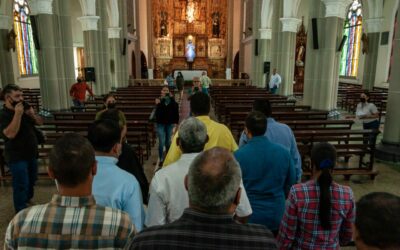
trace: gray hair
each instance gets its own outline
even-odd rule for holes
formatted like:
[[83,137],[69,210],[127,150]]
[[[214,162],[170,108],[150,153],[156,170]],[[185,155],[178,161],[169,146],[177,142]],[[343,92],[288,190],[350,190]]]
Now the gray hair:
[[178,132],[178,137],[180,141],[180,145],[184,153],[195,153],[203,151],[205,145],[207,141],[207,129],[203,122],[194,117],[190,117],[183,121],[180,126]]
[[218,213],[220,212],[224,212],[231,206],[234,201],[241,182],[241,171],[238,163],[230,152],[223,148],[215,147],[200,154],[196,157],[190,166],[188,174],[188,191],[190,204],[206,211]]

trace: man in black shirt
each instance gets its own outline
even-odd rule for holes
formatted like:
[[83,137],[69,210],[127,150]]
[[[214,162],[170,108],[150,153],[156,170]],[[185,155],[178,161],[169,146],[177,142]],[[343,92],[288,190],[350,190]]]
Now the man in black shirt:
[[129,249],[139,249],[143,250],[150,249],[238,249],[278,249],[272,233],[265,226],[252,224],[240,224],[233,219],[233,215],[238,204],[239,204],[241,191],[240,186],[242,177],[239,165],[228,150],[220,147],[216,147],[199,154],[191,163],[189,171],[185,179],[185,186],[188,191],[189,201],[189,208],[186,209],[181,217],[173,223],[160,226],[155,226],[144,230],[135,237]]
[[23,101],[23,95],[20,87],[14,84],[7,84],[3,90],[3,95],[5,103],[0,113],[0,136],[4,139],[5,149],[4,153],[6,162],[11,170],[13,181],[13,198],[15,210],[17,212],[27,207],[27,204],[33,196],[33,189],[37,176],[37,165],[38,143],[35,126],[42,124],[41,118],[35,114],[34,109],[27,103]]

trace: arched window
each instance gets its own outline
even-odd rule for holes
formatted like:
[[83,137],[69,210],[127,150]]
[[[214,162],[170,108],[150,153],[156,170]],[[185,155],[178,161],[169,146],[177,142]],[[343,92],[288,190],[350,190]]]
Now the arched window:
[[358,72],[359,58],[361,47],[362,25],[362,6],[360,0],[353,0],[348,12],[347,18],[345,22],[344,29],[344,36],[347,37],[343,48],[341,56],[340,69],[340,75],[342,76],[357,77]]
[[30,18],[29,19],[30,10],[26,0],[14,0],[14,28],[16,35],[16,46],[17,50],[19,71],[22,76],[27,76],[31,75],[38,74],[38,66],[37,53],[35,49],[34,44]]

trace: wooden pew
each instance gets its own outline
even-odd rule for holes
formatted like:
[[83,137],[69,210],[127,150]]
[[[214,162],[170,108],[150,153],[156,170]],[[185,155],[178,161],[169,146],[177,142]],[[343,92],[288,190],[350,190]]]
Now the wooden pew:
[[[302,156],[303,176],[311,176],[311,170],[310,159],[312,146],[319,142],[329,142],[334,145],[337,151],[337,157],[343,157],[346,159],[355,156],[359,158],[358,163],[358,167],[349,167],[347,160],[343,163],[339,161],[333,173],[337,175],[344,175],[347,180],[353,175],[368,175],[373,180],[378,173],[373,167],[376,141],[376,138],[379,133],[379,130],[304,130],[294,131],[298,146],[299,151]],[[370,156],[368,160],[365,160],[366,156]]]

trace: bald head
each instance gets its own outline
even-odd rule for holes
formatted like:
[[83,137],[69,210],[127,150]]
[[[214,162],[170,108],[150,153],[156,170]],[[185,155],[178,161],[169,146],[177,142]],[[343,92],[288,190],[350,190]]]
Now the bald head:
[[241,178],[241,173],[239,165],[230,152],[223,148],[216,147],[202,153],[194,159],[190,167],[188,175],[188,189],[190,205],[211,213],[223,213],[228,211],[235,201],[239,189]]

